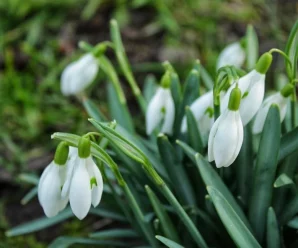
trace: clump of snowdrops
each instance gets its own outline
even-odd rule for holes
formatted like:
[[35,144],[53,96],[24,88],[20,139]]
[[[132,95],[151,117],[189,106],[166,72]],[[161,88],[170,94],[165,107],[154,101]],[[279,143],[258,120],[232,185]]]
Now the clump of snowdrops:
[[[125,228],[108,229],[92,233],[87,237],[59,237],[51,243],[50,247],[67,247],[74,243],[112,246],[135,247],[145,246],[156,247],[166,246],[174,248],[183,247],[297,247],[298,241],[294,234],[298,226],[297,162],[298,154],[298,139],[296,95],[298,44],[298,22],[294,25],[287,42],[284,51],[274,48],[259,56],[257,35],[250,25],[245,37],[225,48],[219,56],[216,75],[210,76],[198,60],[194,64],[186,79],[181,79],[169,62],[163,63],[165,71],[160,80],[148,75],[142,92],[133,74],[122,43],[117,23],[111,20],[111,40],[94,46],[81,42],[80,47],[85,53],[81,58],[67,66],[61,75],[61,91],[65,96],[74,95],[82,102],[94,128],[84,135],[57,132],[52,135],[52,139],[59,141],[53,162],[45,168],[36,186],[27,198],[32,198],[37,192],[39,201],[47,217],[13,228],[6,233],[10,236],[36,231],[64,220],[74,215],[79,219],[84,219],[87,215],[100,216],[124,223]],[[144,125],[138,126],[129,111],[118,73],[106,54],[108,49],[114,52],[123,75],[136,99]],[[108,115],[103,114],[85,92],[98,73],[105,75],[107,79]],[[270,69],[273,61],[280,58],[284,60],[283,72],[275,76],[276,82],[267,82],[266,75]],[[274,90],[265,91],[274,85]]]

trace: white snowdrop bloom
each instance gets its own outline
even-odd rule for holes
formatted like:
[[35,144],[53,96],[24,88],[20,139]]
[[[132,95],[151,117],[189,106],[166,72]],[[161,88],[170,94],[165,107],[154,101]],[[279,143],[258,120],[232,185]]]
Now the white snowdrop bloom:
[[152,133],[154,129],[158,126],[161,121],[163,120],[163,122],[161,130],[162,133],[172,134],[175,115],[175,108],[173,99],[171,93],[170,88],[165,88],[160,86],[153,97],[149,102],[146,114],[146,131],[148,135]]
[[65,95],[75,95],[81,92],[90,85],[95,78],[99,69],[99,64],[95,57],[90,53],[83,56],[78,60],[68,65],[64,70],[61,77],[61,92]]
[[69,200],[71,208],[74,214],[77,218],[81,219],[85,218],[89,211],[92,204],[95,208],[100,202],[103,190],[103,181],[101,173],[99,169],[95,163],[90,155],[90,150],[89,152],[89,156],[84,158],[80,157],[77,149],[74,148],[72,156],[68,162],[67,177],[61,193],[62,197]]
[[[192,112],[196,120],[199,127],[201,133],[203,137],[209,134],[210,129],[214,122],[213,113],[213,91],[209,91],[197,99],[191,104],[190,109]],[[181,132],[186,132],[187,130],[187,121],[185,116],[182,121],[181,130]]]
[[[265,74],[270,66],[272,59],[272,54],[266,53],[261,56],[256,66],[256,68],[244,76],[240,78],[238,82],[238,86],[242,93],[242,98],[239,111],[240,111],[241,119],[244,126],[248,124],[252,119],[257,112],[261,105],[264,97],[265,87]],[[236,85],[236,81],[228,90],[226,94],[221,103],[221,112],[225,112],[223,111],[228,108],[229,96],[232,90]]]
[[280,112],[280,121],[282,122],[284,119],[286,115],[288,98],[284,96],[279,92],[278,92],[274,94],[265,99],[262,105],[257,114],[253,124],[253,128],[252,130],[254,134],[258,134],[258,133],[262,132],[263,128],[269,109],[272,104],[274,104],[278,105]]
[[58,165],[53,161],[46,168],[42,174],[38,186],[38,198],[46,216],[48,217],[52,217],[58,214],[62,210],[66,207],[68,200],[61,197],[61,187],[63,186],[66,176],[66,166]]
[[223,49],[218,58],[217,63],[217,69],[218,69],[225,66],[234,66],[238,68],[239,68],[243,65],[246,56],[244,48],[241,46],[240,42],[234,42]]
[[211,129],[208,142],[208,159],[210,162],[215,160],[216,168],[231,166],[230,165],[234,162],[240,151],[242,145],[243,139],[243,127],[242,122],[240,117],[239,108],[241,96],[241,92],[238,88],[234,88],[231,95],[228,108],[223,112],[215,122]]

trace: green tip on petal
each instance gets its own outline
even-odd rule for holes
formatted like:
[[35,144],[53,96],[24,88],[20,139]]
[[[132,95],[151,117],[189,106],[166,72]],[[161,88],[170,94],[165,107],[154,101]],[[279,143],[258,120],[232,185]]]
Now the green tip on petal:
[[263,54],[259,59],[255,67],[255,70],[262,74],[265,74],[268,70],[272,62],[272,55],[269,53],[267,52]]
[[90,139],[88,137],[84,137],[84,136],[80,138],[78,145],[78,153],[80,158],[88,158],[90,156],[91,144]]
[[55,153],[54,160],[55,164],[60,165],[65,165],[67,161],[69,152],[69,147],[67,143],[68,142],[60,142],[60,143],[57,148]]
[[235,87],[231,92],[229,100],[229,102],[228,106],[229,110],[236,111],[238,110],[240,105],[241,99],[241,90],[237,87]]
[[291,95],[292,93],[293,95],[294,89],[295,89],[293,84],[289,83],[285,85],[280,92],[281,95],[286,98],[287,97]]
[[166,88],[170,88],[171,83],[171,79],[170,72],[168,69],[163,76],[161,80],[161,87]]

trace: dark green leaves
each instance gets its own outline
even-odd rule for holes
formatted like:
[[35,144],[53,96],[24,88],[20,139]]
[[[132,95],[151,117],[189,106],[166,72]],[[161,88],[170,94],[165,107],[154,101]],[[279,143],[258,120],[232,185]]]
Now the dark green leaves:
[[268,208],[270,207],[272,198],[273,190],[273,185],[275,177],[277,165],[277,158],[279,149],[281,128],[280,120],[279,109],[276,105],[272,105],[268,113],[261,136],[257,158],[256,166],[254,174],[254,180],[252,189],[251,198],[249,209],[249,219],[259,241],[262,243],[264,238],[267,218],[266,219]]

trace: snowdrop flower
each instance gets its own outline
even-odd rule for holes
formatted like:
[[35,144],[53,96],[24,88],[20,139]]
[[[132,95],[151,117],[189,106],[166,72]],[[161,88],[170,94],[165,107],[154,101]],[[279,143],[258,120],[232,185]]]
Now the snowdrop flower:
[[[238,86],[242,93],[242,98],[239,111],[240,111],[241,119],[244,126],[248,124],[252,119],[257,112],[261,105],[264,97],[265,85],[265,74],[269,68],[271,64],[272,60],[272,55],[269,53],[264,53],[260,58],[256,65],[255,69],[246,75],[240,78],[238,82]],[[228,90],[222,102],[221,107],[221,112],[224,112],[225,109],[227,109],[229,101],[229,97],[232,90],[236,86],[235,82]]]
[[155,129],[163,119],[163,124],[161,130],[162,133],[172,134],[175,115],[175,108],[173,99],[171,94],[170,87],[170,76],[169,72],[165,72],[167,73],[163,76],[161,86],[159,86],[155,94],[150,101],[147,108],[146,117],[146,131],[148,135],[152,133],[154,129]]
[[68,163],[67,178],[64,185],[62,189],[62,197],[69,200],[71,208],[74,214],[77,218],[81,219],[85,218],[92,204],[95,208],[100,202],[103,190],[103,181],[101,173],[97,166],[92,159],[90,152],[90,141],[88,138],[82,137],[79,142],[78,149],[74,149],[73,152],[72,157]]
[[222,67],[230,65],[239,68],[242,66],[245,60],[245,51],[240,42],[234,42],[223,49],[218,58],[217,65],[217,69],[221,68]]
[[61,77],[61,90],[64,95],[76,95],[83,91],[86,87],[90,85],[96,76],[99,69],[99,65],[95,57],[90,53],[83,56],[78,60],[68,65],[64,70]]
[[219,117],[215,122],[211,129],[208,142],[208,159],[210,162],[215,160],[216,168],[231,166],[230,165],[234,162],[240,151],[242,145],[243,139],[243,127],[242,122],[240,116],[239,109],[241,97],[241,92],[238,88],[234,88],[231,93],[228,107]]
[[[192,112],[197,122],[203,137],[208,135],[212,125],[214,121],[213,114],[213,91],[209,91],[197,99],[191,104],[190,109]],[[182,121],[181,129],[182,133],[187,131],[187,121],[185,116]]]
[[48,217],[52,217],[58,214],[62,210],[66,207],[68,200],[61,197],[61,189],[66,179],[66,167],[65,165],[67,160],[68,154],[68,147],[65,142],[61,142],[57,148],[55,155],[54,161],[51,162],[46,168],[42,174],[38,186],[38,198],[46,216]]
[[263,128],[269,109],[272,104],[276,104],[279,106],[280,112],[280,121],[282,122],[284,119],[286,115],[287,106],[288,100],[288,96],[289,96],[293,93],[294,87],[292,84],[287,84],[281,91],[274,94],[270,96],[266,99],[265,100],[262,105],[258,112],[254,121],[253,128],[252,130],[254,134],[258,134],[258,133],[262,132]]

